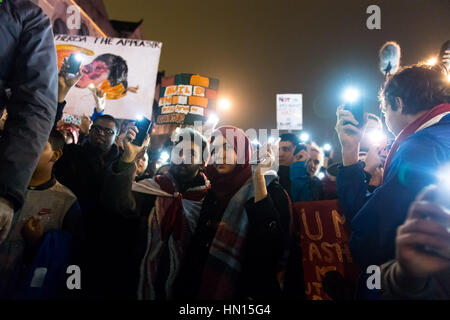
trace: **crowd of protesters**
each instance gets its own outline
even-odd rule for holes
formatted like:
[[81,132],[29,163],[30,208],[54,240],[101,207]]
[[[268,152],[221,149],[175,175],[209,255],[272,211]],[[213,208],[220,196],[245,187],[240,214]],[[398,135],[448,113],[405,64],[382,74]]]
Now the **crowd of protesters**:
[[[0,299],[141,299],[145,300],[240,299],[305,299],[300,238],[292,202],[338,199],[351,229],[350,247],[352,255],[364,271],[370,264],[381,267],[381,290],[368,290],[363,272],[354,284],[354,294],[346,299],[450,299],[450,175],[438,177],[440,170],[450,166],[450,85],[446,78],[450,61],[448,50],[438,66],[411,65],[388,77],[380,90],[380,106],[387,128],[396,137],[393,142],[369,143],[367,136],[371,128],[383,129],[382,119],[367,113],[364,124],[358,122],[350,111],[343,107],[337,109],[336,131],[340,142],[339,152],[331,155],[313,142],[301,143],[294,133],[281,134],[278,145],[269,145],[264,161],[252,162],[254,150],[251,139],[240,129],[228,124],[217,128],[209,138],[194,128],[179,128],[172,136],[172,159],[154,174],[148,171],[150,134],[140,146],[132,143],[139,132],[133,121],[121,126],[118,120],[108,114],[103,92],[92,89],[95,104],[91,117],[84,116],[78,126],[64,122],[62,118],[66,95],[82,76],[82,67],[76,77],[68,77],[66,60],[58,72],[51,28],[44,16],[33,7],[10,6],[13,16],[0,11],[0,18],[10,21],[0,27],[0,33],[6,25],[16,25],[28,32],[14,38],[20,42],[2,38],[0,78],[2,115],[0,143]],[[73,291],[68,284],[67,266],[77,266],[81,272],[81,285]],[[279,162],[278,172],[270,170],[275,162]],[[33,30],[33,39],[27,39],[29,30]]]

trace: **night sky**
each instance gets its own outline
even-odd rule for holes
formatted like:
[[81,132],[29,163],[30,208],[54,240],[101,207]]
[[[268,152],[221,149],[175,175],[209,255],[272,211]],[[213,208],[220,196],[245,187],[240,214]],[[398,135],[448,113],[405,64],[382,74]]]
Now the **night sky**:
[[[450,38],[450,0],[387,0],[383,1],[341,0],[290,1],[286,0],[182,0],[105,0],[110,19],[133,21],[143,19],[144,39],[163,42],[163,46],[159,68],[166,71],[166,75],[181,73],[195,73],[220,79],[220,96],[229,98],[234,106],[227,114],[221,113],[221,124],[231,124],[244,128],[276,128],[276,105],[275,94],[280,93],[303,93],[304,115],[304,127],[319,144],[331,139],[334,132],[336,106],[340,104],[341,91],[348,85],[358,86],[362,91],[371,110],[376,111],[378,107],[377,94],[383,78],[378,69],[378,50],[386,40],[398,41],[402,49],[402,65],[416,63],[438,54],[441,44]],[[366,25],[366,8],[374,3],[381,8],[381,30],[367,30]]]

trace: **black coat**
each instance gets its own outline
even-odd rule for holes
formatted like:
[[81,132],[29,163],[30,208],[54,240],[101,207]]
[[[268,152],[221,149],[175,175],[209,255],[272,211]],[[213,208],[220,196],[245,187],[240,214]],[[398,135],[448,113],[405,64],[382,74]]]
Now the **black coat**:
[[134,286],[128,278],[130,263],[129,246],[130,239],[123,230],[134,230],[136,222],[127,220],[111,213],[101,202],[102,191],[108,171],[114,162],[120,158],[120,152],[116,145],[113,145],[108,155],[103,158],[86,143],[82,146],[72,144],[65,147],[63,155],[54,166],[54,173],[58,181],[72,190],[77,197],[82,211],[85,236],[83,249],[84,265],[82,281],[86,281],[85,285],[86,291],[82,295],[91,299],[114,298],[135,298]]
[[[16,209],[22,207],[25,191],[54,123],[57,103],[57,61],[52,29],[49,19],[38,6],[27,0],[19,0],[13,1],[7,0],[0,3],[0,59],[1,63],[0,74],[0,109],[6,106],[8,117],[0,142],[0,196],[12,201]],[[11,89],[11,95],[6,99],[5,88]]]
[[[289,199],[282,187],[275,179],[267,188],[268,194],[266,198],[255,204],[253,197],[244,205],[248,216],[248,232],[246,236],[246,243],[242,265],[242,270],[238,281],[236,294],[235,298],[240,299],[292,298],[304,299],[304,289],[301,252],[295,241],[296,237],[289,234],[290,216]],[[218,212],[215,195],[210,191],[204,201],[195,233],[192,238],[182,267],[176,282],[176,298],[181,299],[188,299],[197,296],[203,271],[210,247],[223,213]],[[282,264],[287,265],[284,291],[280,288],[277,276]],[[283,256],[287,249],[289,253],[289,258]]]

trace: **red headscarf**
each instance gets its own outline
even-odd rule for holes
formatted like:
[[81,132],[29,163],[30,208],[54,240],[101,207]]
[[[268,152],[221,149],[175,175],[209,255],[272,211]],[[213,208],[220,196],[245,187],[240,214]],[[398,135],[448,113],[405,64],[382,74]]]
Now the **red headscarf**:
[[[221,126],[213,134],[212,144],[216,135],[221,134],[234,149],[239,159],[245,160],[245,164],[237,164],[234,170],[228,174],[219,174],[215,167],[213,165],[209,165],[206,169],[208,177],[211,183],[211,189],[219,203],[219,210],[224,211],[230,200],[234,195],[252,175],[252,171],[250,161],[252,152],[250,140],[241,129],[231,126]],[[244,142],[244,148],[238,148],[238,143],[241,143]]]

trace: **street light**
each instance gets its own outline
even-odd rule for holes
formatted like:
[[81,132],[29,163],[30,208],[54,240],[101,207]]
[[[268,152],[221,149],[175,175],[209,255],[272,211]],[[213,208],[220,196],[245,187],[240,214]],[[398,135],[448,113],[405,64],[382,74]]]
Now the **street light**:
[[310,139],[310,135],[308,133],[305,132],[301,133],[300,138],[300,139],[302,142],[306,142]]
[[229,99],[223,98],[218,101],[218,108],[221,110],[226,111],[230,109],[231,105],[231,103]]
[[429,59],[424,63],[429,66],[434,66],[437,62],[438,61],[436,57],[433,57]]

